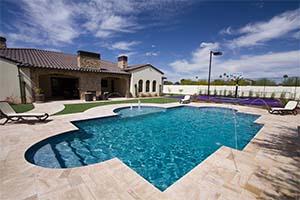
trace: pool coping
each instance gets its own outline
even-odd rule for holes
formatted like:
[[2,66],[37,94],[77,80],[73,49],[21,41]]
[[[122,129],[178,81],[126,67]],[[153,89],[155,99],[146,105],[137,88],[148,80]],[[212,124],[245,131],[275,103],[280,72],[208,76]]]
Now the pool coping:
[[[250,167],[257,169],[259,162],[247,163],[244,158],[255,159],[258,150],[253,143],[258,138],[264,137],[265,133],[270,129],[270,122],[267,117],[275,118],[262,109],[236,105],[205,103],[191,103],[184,106],[203,107],[218,107],[233,108],[243,113],[256,114],[261,115],[255,122],[265,124],[260,130],[242,151],[235,150],[228,147],[223,146],[174,183],[163,192],[159,190],[130,168],[117,158],[87,166],[65,169],[58,169],[44,168],[31,164],[25,160],[24,154],[29,147],[38,142],[52,136],[79,129],[70,122],[98,118],[116,116],[115,109],[126,107],[137,104],[120,104],[110,105],[92,108],[82,113],[73,114],[58,116],[52,116],[52,121],[45,124],[38,124],[31,127],[27,124],[11,124],[4,127],[0,127],[0,130],[7,131],[13,137],[19,136],[22,142],[18,150],[12,151],[9,144],[5,143],[1,134],[1,147],[4,143],[4,152],[1,151],[1,161],[4,165],[1,169],[1,174],[6,173],[1,179],[2,184],[1,195],[5,199],[36,197],[40,199],[46,198],[50,196],[64,195],[64,191],[68,191],[75,188],[79,194],[86,193],[90,196],[97,199],[96,191],[100,188],[88,185],[96,180],[90,180],[94,173],[98,168],[108,173],[100,174],[105,177],[107,174],[115,180],[114,185],[118,185],[121,187],[113,188],[109,187],[109,194],[119,195],[117,193],[124,195],[124,199],[193,199],[198,190],[198,196],[212,195],[218,198],[224,197],[233,191],[239,195],[255,197],[261,195],[262,191],[253,184],[244,183],[239,189],[220,190],[216,187],[206,188],[204,193],[197,184],[219,185],[218,184],[224,185],[225,179],[216,178],[210,170],[224,168],[219,160],[230,162],[229,154],[233,154],[240,163],[246,162]],[[7,183],[18,185],[20,181],[26,182],[26,177],[33,182],[34,188],[29,191],[7,192]],[[233,166],[226,163],[225,169],[229,171],[228,179],[233,179],[238,175]],[[161,104],[143,104],[143,105],[167,108],[182,106],[182,105],[177,103]],[[26,138],[20,134],[13,134],[18,128],[26,133],[30,134],[31,138]],[[80,184],[74,185],[73,180],[69,177],[76,177],[81,180]],[[11,165],[20,172],[17,173],[6,168]],[[287,116],[277,116],[284,121],[289,121]],[[60,180],[61,174],[72,174],[72,176],[67,176]],[[58,182],[58,187],[53,186],[52,182]],[[203,178],[209,175],[210,180],[206,181]],[[23,168],[16,167],[14,163],[18,163]],[[300,118],[296,116],[292,119],[296,121]],[[29,177],[24,173],[30,170]],[[41,187],[41,182],[46,183]],[[43,133],[46,129],[49,133]],[[127,181],[134,180],[133,183]],[[125,180],[122,176],[126,176]],[[247,178],[251,180],[251,176]],[[55,176],[48,176],[52,174]]]

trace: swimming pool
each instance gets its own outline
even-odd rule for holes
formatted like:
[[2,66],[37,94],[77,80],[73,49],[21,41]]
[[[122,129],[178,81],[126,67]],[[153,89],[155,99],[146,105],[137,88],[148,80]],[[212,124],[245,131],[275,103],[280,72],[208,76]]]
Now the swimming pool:
[[97,163],[117,157],[143,177],[159,189],[163,191],[188,172],[223,145],[235,148],[235,125],[237,132],[237,139],[238,149],[242,150],[260,129],[264,125],[253,122],[260,116],[236,112],[235,110],[223,108],[211,107],[196,108],[196,107],[183,106],[183,107],[165,109],[156,107],[126,108],[114,110],[119,114],[118,116],[73,122],[80,129],[51,137],[36,144],[29,148],[25,154],[26,159],[30,162],[37,165],[50,168],[68,168],[82,166]]

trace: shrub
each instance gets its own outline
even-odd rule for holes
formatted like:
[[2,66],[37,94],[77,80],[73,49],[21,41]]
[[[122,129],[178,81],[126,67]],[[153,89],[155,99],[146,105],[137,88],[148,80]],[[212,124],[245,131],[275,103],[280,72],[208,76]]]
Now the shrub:
[[128,98],[132,98],[133,96],[131,92],[127,92],[126,95]]
[[195,92],[191,97],[192,101],[196,101],[198,96],[197,92],[196,94]]
[[229,89],[228,96],[232,96],[232,91],[230,90]]
[[224,96],[226,96],[227,92],[226,88],[224,91]]
[[222,96],[223,92],[221,89],[219,92],[219,96]]
[[289,100],[284,98],[282,99],[280,99],[280,101],[282,105],[286,105],[287,104]]
[[181,93],[183,92],[183,89],[180,89],[178,90],[180,94]]
[[244,91],[241,92],[241,97],[245,96],[244,95]]
[[200,89],[199,91],[199,95],[202,95],[202,90]]
[[217,96],[217,91],[218,90],[214,89],[214,96]]
[[140,93],[139,96],[142,97],[146,97],[148,96],[144,93]]
[[275,97],[275,92],[272,92],[271,95],[271,97],[269,98],[274,99]]
[[257,98],[260,96],[260,92],[257,92],[255,93]]
[[10,103],[15,104],[19,103],[18,98],[17,96],[8,96],[10,97],[6,97],[5,100],[6,101]]
[[282,92],[280,95],[280,99],[285,99],[286,97],[286,92]]
[[37,94],[43,94],[44,92],[42,88],[35,88],[36,95]]
[[249,92],[249,95],[247,96],[252,97],[253,95],[253,91],[251,89]]
[[136,92],[134,92],[136,97],[139,96],[137,86],[137,84],[134,85],[134,91]]

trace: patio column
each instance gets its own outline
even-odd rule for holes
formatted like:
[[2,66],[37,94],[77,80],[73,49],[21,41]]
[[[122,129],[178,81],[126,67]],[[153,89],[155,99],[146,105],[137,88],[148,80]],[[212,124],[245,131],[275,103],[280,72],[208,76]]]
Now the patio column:
[[125,97],[130,97],[129,93],[130,95],[130,82],[128,78],[126,78],[125,80],[126,88],[125,92],[126,91],[125,93]]

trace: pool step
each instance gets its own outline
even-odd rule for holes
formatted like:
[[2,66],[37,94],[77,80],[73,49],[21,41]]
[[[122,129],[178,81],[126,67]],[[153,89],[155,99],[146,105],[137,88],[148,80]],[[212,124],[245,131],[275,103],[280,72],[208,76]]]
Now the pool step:
[[75,148],[73,148],[71,143],[67,141],[65,141],[56,146],[56,150],[57,148],[58,152],[56,152],[56,156],[60,155],[59,156],[61,161],[62,160],[63,161],[66,168],[73,167],[75,167],[85,165],[83,161],[84,160],[82,156],[81,155],[77,153]]

